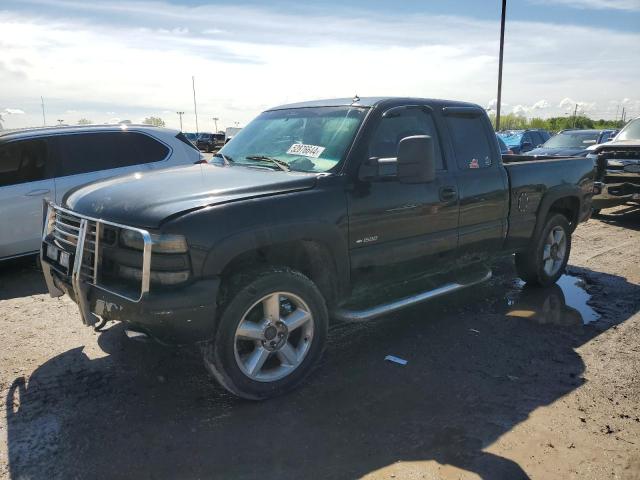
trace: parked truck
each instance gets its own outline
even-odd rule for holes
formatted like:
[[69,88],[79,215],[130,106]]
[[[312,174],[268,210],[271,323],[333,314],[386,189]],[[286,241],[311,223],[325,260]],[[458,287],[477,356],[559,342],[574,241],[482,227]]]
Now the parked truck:
[[596,194],[593,200],[593,209],[597,213],[602,209],[627,204],[640,204],[640,118],[636,118],[627,124],[616,136],[612,141],[598,145],[588,155],[598,166],[597,171]]
[[[85,325],[108,320],[123,321],[128,335],[150,337],[169,344],[200,344],[207,369],[226,389],[243,398],[264,399],[292,389],[306,377],[324,352],[329,321],[363,322],[481,282],[491,277],[490,265],[496,257],[515,254],[516,271],[528,284],[551,285],[563,274],[570,252],[572,231],[590,215],[595,173],[593,162],[584,158],[552,159],[512,156],[514,161],[503,161],[490,121],[482,108],[470,103],[412,98],[356,98],[308,102],[274,108],[260,114],[206,164],[129,175],[80,187],[67,194],[61,205],[47,204],[41,256],[48,288],[53,297],[67,293],[79,306]],[[377,293],[414,275],[426,279],[419,291],[402,290],[391,299]]]

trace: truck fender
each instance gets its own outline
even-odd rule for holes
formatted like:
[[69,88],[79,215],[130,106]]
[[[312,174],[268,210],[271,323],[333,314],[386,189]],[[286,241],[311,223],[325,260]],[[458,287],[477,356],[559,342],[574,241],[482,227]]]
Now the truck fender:
[[235,233],[216,242],[207,253],[202,272],[204,276],[213,276],[220,275],[229,263],[243,254],[253,251],[299,241],[306,242],[314,242],[321,245],[326,249],[334,263],[338,292],[344,292],[349,286],[350,268],[348,246],[344,235],[335,225],[313,222],[304,222],[262,226],[258,228]]
[[574,215],[574,218],[569,219],[574,228],[577,223],[582,203],[582,191],[578,185],[561,185],[559,186],[553,187],[544,194],[538,209],[536,223],[531,240],[536,239],[544,227],[546,219],[553,204],[559,200],[571,198],[577,201],[578,207]]

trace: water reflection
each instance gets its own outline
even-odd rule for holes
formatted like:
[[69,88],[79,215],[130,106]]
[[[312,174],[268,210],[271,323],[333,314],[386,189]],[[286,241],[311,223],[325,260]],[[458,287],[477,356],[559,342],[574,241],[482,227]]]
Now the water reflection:
[[556,284],[546,288],[530,287],[520,281],[516,281],[514,290],[507,293],[507,316],[527,318],[541,324],[552,324],[560,326],[576,326],[591,323],[601,317],[587,304],[591,297],[584,288],[584,281],[578,277],[567,275],[563,275]]

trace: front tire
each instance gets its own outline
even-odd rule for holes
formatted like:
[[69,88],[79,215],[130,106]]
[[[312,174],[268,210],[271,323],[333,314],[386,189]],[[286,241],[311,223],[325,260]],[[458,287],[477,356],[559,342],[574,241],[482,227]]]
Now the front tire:
[[323,297],[313,282],[301,273],[283,268],[274,268],[255,274],[243,274],[231,279],[226,302],[223,306],[217,333],[215,339],[206,345],[203,352],[205,366],[221,385],[237,396],[253,400],[260,400],[280,395],[294,388],[306,378],[322,355],[325,346],[328,322],[328,311]]
[[551,214],[539,235],[525,251],[516,253],[515,258],[515,264],[518,275],[528,284],[543,286],[548,286],[556,282],[564,272],[569,258],[571,246],[571,231],[569,223],[565,216],[560,214]]

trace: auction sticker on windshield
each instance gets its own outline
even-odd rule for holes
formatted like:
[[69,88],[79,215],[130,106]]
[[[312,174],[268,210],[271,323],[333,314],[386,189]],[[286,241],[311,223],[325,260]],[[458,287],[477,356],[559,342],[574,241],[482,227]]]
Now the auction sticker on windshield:
[[286,153],[292,155],[297,155],[314,158],[318,158],[322,154],[325,149],[325,147],[316,146],[296,143],[291,146]]

